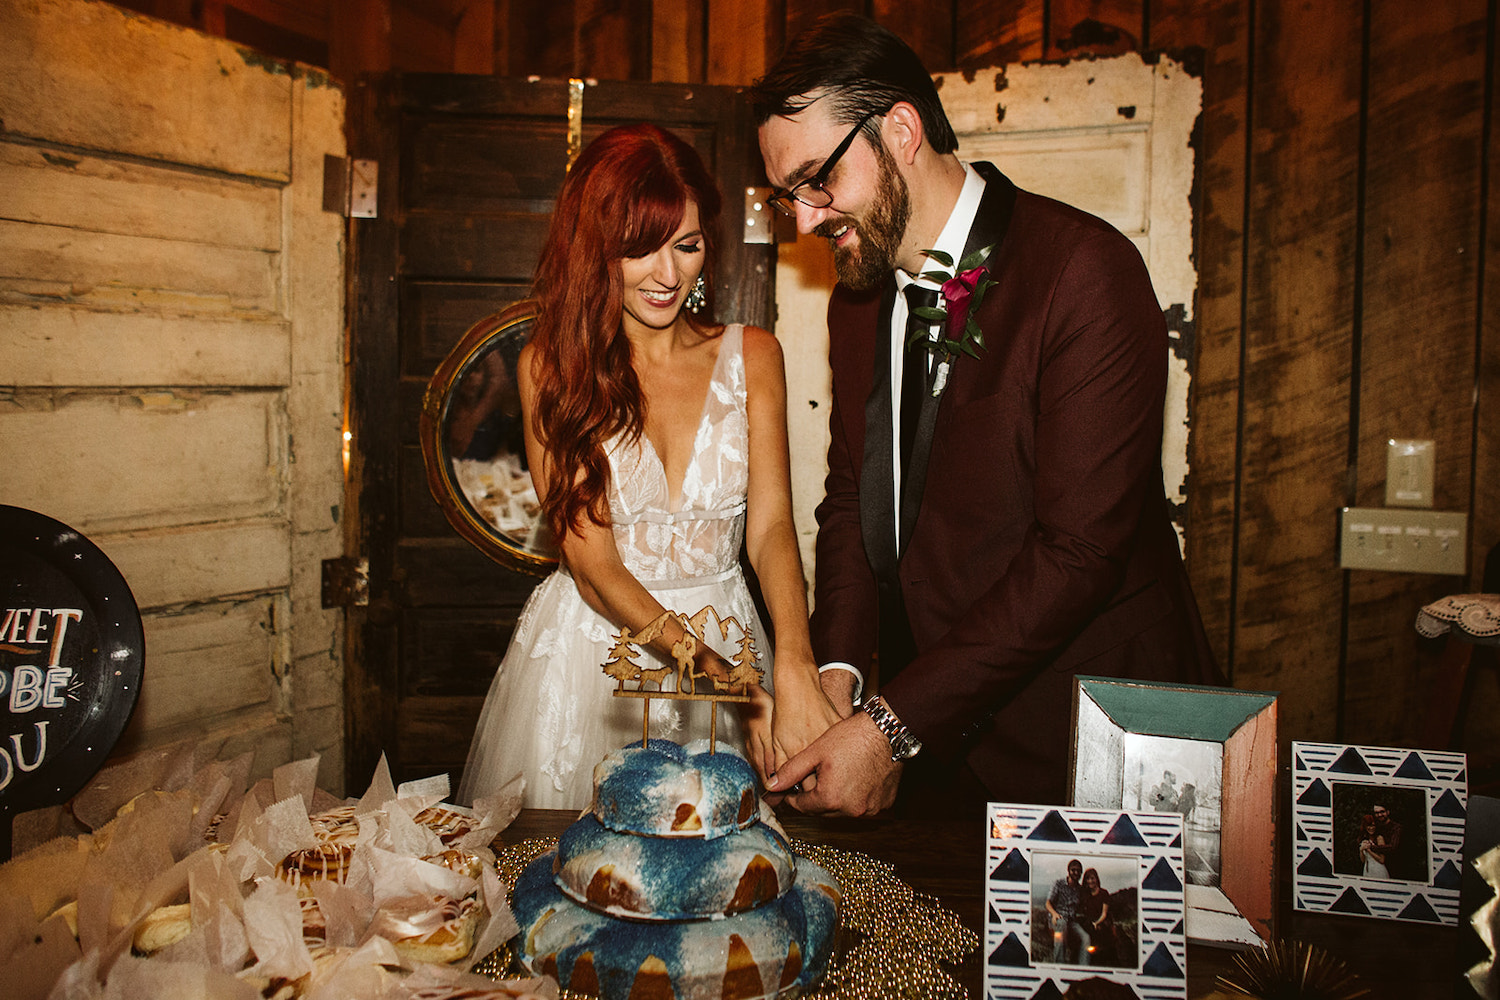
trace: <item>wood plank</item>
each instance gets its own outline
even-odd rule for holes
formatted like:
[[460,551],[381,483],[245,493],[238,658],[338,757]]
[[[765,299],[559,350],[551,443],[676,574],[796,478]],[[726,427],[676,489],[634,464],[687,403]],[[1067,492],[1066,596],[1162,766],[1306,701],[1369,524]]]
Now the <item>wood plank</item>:
[[506,213],[472,217],[461,227],[450,214],[422,213],[409,216],[401,231],[401,248],[404,255],[421,263],[411,276],[420,279],[448,276],[487,282],[529,283],[546,236],[549,216]]
[[968,72],[988,67],[1041,59],[1045,53],[1045,15],[1048,0],[980,0],[963,4],[960,24],[955,41],[955,59],[958,67]]
[[[349,410],[352,439],[348,481],[352,485],[345,512],[347,551],[366,557],[370,571],[370,606],[350,609],[346,617],[345,676],[345,788],[364,788],[395,733],[397,668],[396,604],[391,592],[396,540],[393,519],[398,497],[396,429],[383,416],[383,397],[399,380],[399,360],[395,334],[399,309],[401,156],[398,136],[400,91],[408,80],[385,77],[353,90],[349,110],[350,156],[379,160],[383,182],[378,193],[378,216],[352,228],[352,259],[358,263],[349,280],[351,372]],[[475,84],[478,77],[461,77],[464,83]]]
[[485,556],[476,547],[452,533],[450,537],[434,539],[413,539],[399,547],[394,573],[409,582],[403,595],[409,607],[420,608],[521,607],[540,578],[506,570]]
[[207,308],[273,311],[279,307],[279,255],[265,251],[217,247],[140,237],[88,232],[61,226],[40,225],[0,220],[0,245],[6,252],[0,258],[0,287],[38,280],[67,286],[75,298],[91,292],[100,285],[107,289],[173,293],[191,296]]
[[224,0],[225,6],[232,7],[274,26],[317,40],[327,40],[330,28],[328,0],[234,0]]
[[495,0],[468,0],[463,5],[453,30],[453,48],[452,71],[459,73],[490,74],[495,72]]
[[393,775],[399,782],[445,773],[450,775],[450,787],[456,789],[483,703],[483,697],[451,697],[426,696],[404,699],[397,734],[398,759],[400,763]]
[[[848,10],[863,14],[867,13],[864,4],[858,0],[782,0],[782,5],[785,9],[784,18],[784,41],[789,44],[795,37],[812,26],[819,17],[836,10]],[[778,58],[785,45],[772,46],[772,63]]]
[[208,603],[177,613],[144,615],[143,622],[149,661],[132,724],[152,732],[267,704],[270,697],[277,651],[271,601],[265,598],[249,601]]
[[1103,60],[1089,63],[1087,75],[1065,65],[1043,65],[1011,68],[1003,82],[997,80],[992,88],[980,75],[971,86],[984,95],[984,99],[970,98],[948,111],[957,131],[1002,131],[1011,133],[1104,126],[1143,127],[1151,121],[1154,103],[1143,103],[1138,95],[1152,93],[1154,66],[1139,57]]
[[273,318],[168,315],[106,311],[65,306],[0,305],[0,371],[6,372],[6,381],[15,386],[86,386],[90,387],[197,386],[275,387],[288,385],[291,378],[290,324]]
[[81,230],[194,242],[208,245],[264,250],[276,250],[281,244],[281,190],[263,183],[81,154],[69,155],[36,147],[0,142],[0,217],[11,220],[65,226]]
[[1151,9],[1153,43],[1177,51],[1204,46],[1203,105],[1198,136],[1195,257],[1200,289],[1193,324],[1180,331],[1193,376],[1188,455],[1191,480],[1186,492],[1185,559],[1208,635],[1226,673],[1234,680],[1233,641],[1237,499],[1240,448],[1241,356],[1245,332],[1243,322],[1246,155],[1249,127],[1250,38],[1245,0],[1154,0]]
[[1342,578],[1332,545],[1348,455],[1359,135],[1362,2],[1333,0],[1315,9],[1290,5],[1257,8],[1254,39],[1256,124],[1251,169],[1243,432],[1235,684],[1252,689],[1279,690],[1282,739],[1336,739],[1341,649]]
[[[471,115],[423,119],[407,123],[411,150],[404,174],[407,211],[449,211],[467,215],[479,213],[526,212],[548,216],[559,190],[558,169],[567,159],[565,106],[559,106],[556,121],[508,121],[500,117]],[[592,110],[585,96],[585,115],[592,118]]]
[[955,0],[928,0],[920,4],[907,3],[902,0],[873,0],[870,17],[897,35],[911,47],[930,74],[951,70],[958,65],[955,55],[954,22]]
[[418,72],[451,72],[453,68],[453,33],[449,25],[432,17],[432,13],[413,6],[397,3],[391,7],[391,65],[393,69]]
[[[26,5],[0,4],[0,100],[7,134],[85,149],[106,150],[248,176],[287,180],[291,79],[283,67],[225,41],[126,12],[106,4],[37,0]],[[234,107],[234,114],[205,114],[204,109]]]
[[[1492,128],[1487,155],[1487,198],[1477,207],[1485,221],[1476,386],[1478,415],[1475,428],[1472,509],[1470,521],[1471,553],[1468,592],[1500,592],[1500,583],[1492,577],[1500,571],[1500,421],[1495,418],[1500,409],[1500,196],[1500,156],[1496,156],[1496,140]],[[1500,672],[1492,669],[1477,675],[1468,692],[1460,747],[1469,754],[1471,794],[1500,795]],[[1488,78],[1491,108],[1500,100],[1500,74],[1491,73]],[[1492,48],[1500,39],[1500,22],[1491,17],[1486,33]],[[1489,661],[1493,666],[1498,661],[1492,654]]]
[[575,23],[574,58],[577,75],[617,81],[632,80],[642,81],[651,79],[650,47],[652,37],[651,0],[573,0]]
[[564,79],[577,73],[573,42],[575,12],[572,4],[540,4],[516,0],[507,0],[508,14],[500,18],[500,23],[508,27],[501,32],[506,54],[506,75],[517,78],[532,76]]
[[1146,0],[1050,0],[1048,7],[1049,21],[1047,59],[1063,59],[1084,56],[1108,56],[1139,50],[1145,33]]
[[655,81],[681,83],[705,82],[706,48],[704,44],[706,11],[704,0],[652,0],[651,79]]
[[269,593],[286,589],[290,580],[288,524],[274,520],[221,521],[212,524],[116,534],[94,532],[88,519],[70,525],[89,535],[116,565],[129,584],[139,607],[146,610],[184,604],[222,596]]
[[346,371],[344,362],[346,219],[322,209],[321,167],[325,155],[344,156],[345,98],[339,89],[305,81],[294,92],[292,142],[293,180],[283,194],[290,220],[285,255],[288,317],[291,325],[292,379],[286,398],[288,437],[284,512],[294,529],[290,537],[291,585],[277,619],[280,663],[292,665],[280,678],[294,730],[293,750],[298,758],[320,753],[320,787],[340,794],[343,788],[342,736],[343,610],[322,607],[322,562],[344,555],[345,481],[343,463]]
[[337,25],[338,29],[329,31],[329,69],[333,76],[351,86],[357,86],[360,74],[387,71],[391,66],[391,0],[329,0],[329,25]]
[[[1475,206],[1481,198],[1486,50],[1480,42],[1490,6],[1483,0],[1433,0],[1416,19],[1400,0],[1379,0],[1371,4],[1363,312],[1360,326],[1359,420],[1356,501],[1362,506],[1384,506],[1388,438],[1433,439],[1436,443],[1435,507],[1442,510],[1467,509],[1470,489],[1469,456],[1474,434],[1473,400],[1480,229]],[[1354,570],[1349,576],[1348,641],[1344,740],[1415,745],[1424,718],[1411,707],[1424,704],[1438,668],[1436,651],[1420,647],[1412,626],[1416,607],[1465,588],[1462,578]]]
[[708,33],[706,79],[707,83],[731,86],[747,86],[769,69],[781,51],[782,27],[779,10],[771,0],[706,0]]
[[403,288],[402,339],[403,352],[402,369],[405,374],[429,377],[449,354],[471,327],[526,297],[529,285],[508,283],[457,283],[418,280],[407,282]]
[[293,760],[293,733],[291,724],[279,718],[269,708],[263,706],[218,717],[203,717],[181,725],[162,730],[149,730],[132,721],[116,746],[110,761],[143,751],[178,743],[218,747],[219,759],[229,760],[247,752],[254,754],[249,778],[254,781],[271,776],[275,768]]
[[511,639],[519,609],[498,618],[487,612],[477,616],[472,612],[448,609],[427,609],[408,613],[402,629],[405,660],[401,688],[403,697],[426,696],[484,696],[489,689]]
[[0,467],[7,469],[0,490],[11,504],[46,507],[45,512],[81,530],[85,522],[95,530],[164,527],[177,524],[272,515],[280,511],[285,453],[284,397],[279,392],[205,393],[182,390],[152,390],[124,394],[25,392],[15,394],[0,415]]

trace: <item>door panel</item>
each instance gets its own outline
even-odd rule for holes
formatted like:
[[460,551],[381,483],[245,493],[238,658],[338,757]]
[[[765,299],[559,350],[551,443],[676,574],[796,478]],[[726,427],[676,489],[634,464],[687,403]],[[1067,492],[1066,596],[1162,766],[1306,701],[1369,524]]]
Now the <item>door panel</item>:
[[[456,785],[478,712],[522,605],[537,579],[499,566],[453,532],[426,487],[418,430],[423,395],[430,376],[472,324],[525,297],[567,161],[568,83],[555,80],[531,81],[431,74],[388,74],[360,83],[350,101],[351,156],[379,161],[378,217],[356,221],[350,286],[354,374],[352,413],[357,550],[369,560],[370,604],[351,613],[346,678],[348,787],[363,788],[383,752],[397,781],[447,771]],[[698,149],[719,179],[727,207],[715,292],[718,318],[771,326],[772,248],[743,245],[738,236],[739,190],[762,181],[751,121],[738,90],[709,87],[605,82],[584,87],[581,138],[585,143],[613,125],[649,119],[672,129]]]

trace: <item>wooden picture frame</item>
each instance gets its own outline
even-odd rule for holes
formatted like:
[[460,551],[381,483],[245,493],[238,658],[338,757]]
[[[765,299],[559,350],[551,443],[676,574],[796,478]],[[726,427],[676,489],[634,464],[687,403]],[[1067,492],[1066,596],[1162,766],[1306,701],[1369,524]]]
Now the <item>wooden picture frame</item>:
[[1454,752],[1308,742],[1292,742],[1292,852],[1294,909],[1305,912],[1347,915],[1454,926],[1458,922],[1467,800],[1466,755]]
[[[1030,1000],[1038,996],[1062,996],[1073,984],[1096,977],[1128,986],[1140,1000],[1181,1000],[1186,997],[1186,941],[1184,935],[1184,879],[1180,814],[989,803],[986,847],[984,1000]],[[1068,920],[1069,908],[1057,894],[1070,892],[1067,886],[1088,883],[1093,874],[1113,910],[1096,925],[1079,910]]]
[[1255,947],[1274,939],[1276,916],[1277,693],[1202,686],[1158,684],[1114,678],[1080,676],[1075,685],[1070,801],[1075,807],[1179,811],[1184,817],[1184,854],[1186,870],[1187,938],[1196,942],[1235,947]]

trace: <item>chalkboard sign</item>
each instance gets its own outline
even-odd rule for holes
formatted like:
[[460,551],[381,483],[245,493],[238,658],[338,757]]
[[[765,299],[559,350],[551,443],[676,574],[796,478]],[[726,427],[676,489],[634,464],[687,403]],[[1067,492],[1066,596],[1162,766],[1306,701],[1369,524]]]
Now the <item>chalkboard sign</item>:
[[127,725],[139,695],[143,673],[144,639],[138,607],[122,575],[97,546],[69,526],[30,510],[0,504],[0,708],[0,859],[10,855],[11,821],[15,813],[65,802],[80,790],[99,769]]

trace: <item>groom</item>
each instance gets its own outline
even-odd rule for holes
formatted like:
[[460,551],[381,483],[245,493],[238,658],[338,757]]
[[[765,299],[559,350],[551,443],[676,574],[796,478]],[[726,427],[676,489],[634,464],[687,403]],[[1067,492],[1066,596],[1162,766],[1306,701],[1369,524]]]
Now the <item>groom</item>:
[[[920,815],[981,813],[986,800],[1064,804],[1067,791],[1074,675],[1082,674],[1213,684],[1218,674],[1182,564],[1163,489],[1160,456],[1168,350],[1164,319],[1141,258],[1128,239],[1094,216],[1020,190],[989,163],[964,164],[932,80],[910,47],[874,22],[843,12],[826,17],[792,43],[778,64],[752,88],[761,148],[777,207],[796,217],[798,229],[830,240],[839,277],[828,311],[832,397],[826,495],[818,510],[813,637],[825,691],[848,716],[781,768],[768,787],[802,811],[870,814],[893,804]],[[983,249],[988,289],[977,274],[945,286],[950,316],[939,324],[917,289],[939,285],[919,274],[952,269],[924,251],[939,250],[955,264]],[[880,694],[856,703],[877,660]],[[980,336],[964,332],[970,308]]]

